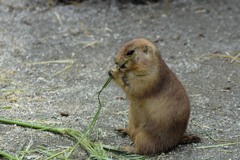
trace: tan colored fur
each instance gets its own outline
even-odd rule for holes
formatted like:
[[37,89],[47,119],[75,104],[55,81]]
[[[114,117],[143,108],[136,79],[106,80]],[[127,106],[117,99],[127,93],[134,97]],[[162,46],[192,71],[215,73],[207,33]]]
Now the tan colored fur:
[[[128,134],[135,145],[131,146],[123,147],[124,150],[130,153],[147,154],[154,154],[167,151],[181,143],[199,142],[200,138],[196,136],[193,138],[184,134],[187,126],[190,112],[190,106],[188,97],[181,83],[174,74],[168,67],[162,59],[159,51],[154,44],[147,40],[142,38],[132,40],[124,44],[115,58],[116,67],[112,68],[109,72],[110,75],[118,85],[122,88],[130,102],[129,117],[129,124],[128,128],[121,128],[117,131]],[[130,60],[128,53],[130,51],[134,51],[134,57]],[[120,65],[129,58],[129,61],[123,66]]]

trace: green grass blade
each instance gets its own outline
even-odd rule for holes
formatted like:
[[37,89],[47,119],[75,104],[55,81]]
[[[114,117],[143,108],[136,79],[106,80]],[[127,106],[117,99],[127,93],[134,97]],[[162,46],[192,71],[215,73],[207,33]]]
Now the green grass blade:
[[21,160],[19,159],[18,158],[13,156],[10,154],[9,154],[6,152],[0,150],[0,158],[3,157],[9,160]]

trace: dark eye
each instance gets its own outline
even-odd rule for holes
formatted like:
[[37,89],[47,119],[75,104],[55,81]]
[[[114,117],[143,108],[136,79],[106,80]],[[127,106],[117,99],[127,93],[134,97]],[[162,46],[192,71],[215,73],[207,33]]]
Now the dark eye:
[[134,50],[129,50],[127,53],[128,56],[131,56],[134,52]]

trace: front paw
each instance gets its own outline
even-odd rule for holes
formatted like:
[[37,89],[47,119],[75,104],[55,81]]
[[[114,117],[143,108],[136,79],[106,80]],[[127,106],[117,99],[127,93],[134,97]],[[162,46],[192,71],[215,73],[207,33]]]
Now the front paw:
[[112,68],[108,71],[109,76],[112,78],[114,78],[116,74],[118,71],[117,66],[116,66]]

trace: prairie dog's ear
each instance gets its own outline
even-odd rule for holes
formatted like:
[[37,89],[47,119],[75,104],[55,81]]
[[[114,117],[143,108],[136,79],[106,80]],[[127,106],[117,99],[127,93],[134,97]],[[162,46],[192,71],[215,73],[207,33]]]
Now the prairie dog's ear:
[[143,51],[146,55],[148,53],[148,49],[149,49],[147,45],[143,47]]

